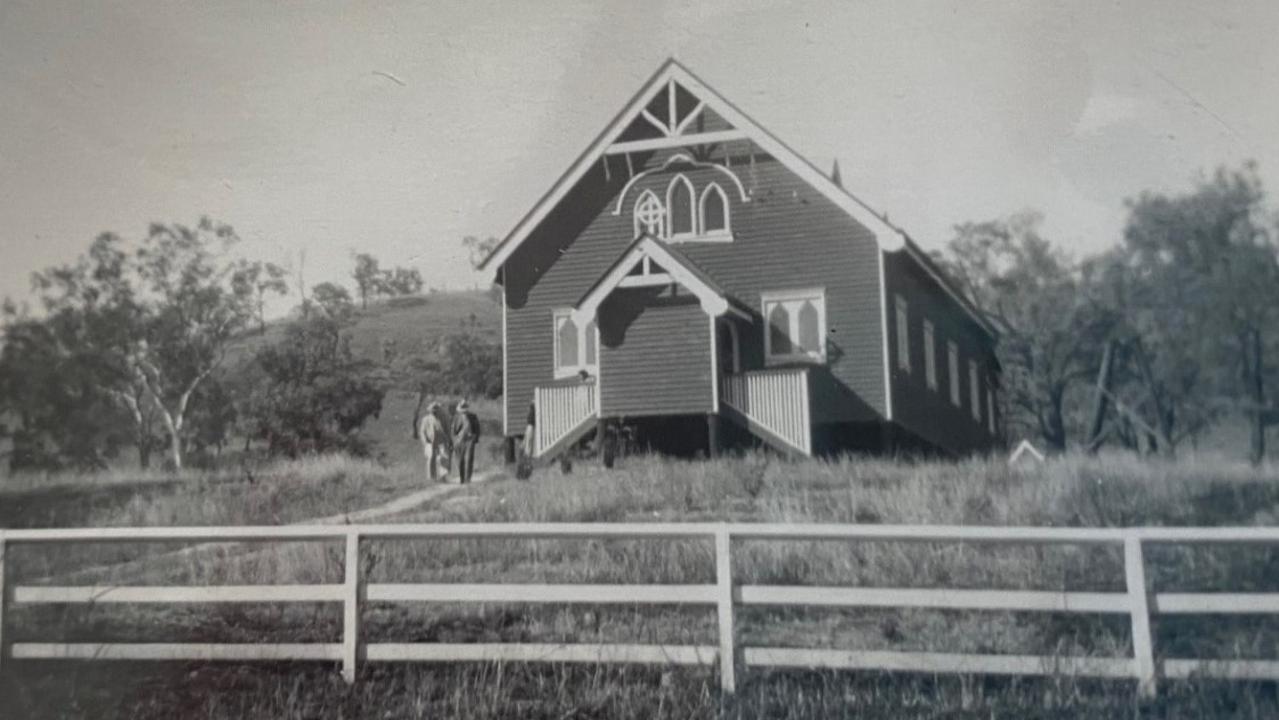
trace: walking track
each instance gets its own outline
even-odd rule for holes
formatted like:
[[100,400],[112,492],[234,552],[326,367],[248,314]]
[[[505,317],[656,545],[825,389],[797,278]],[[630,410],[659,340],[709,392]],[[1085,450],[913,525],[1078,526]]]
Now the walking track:
[[[84,584],[88,582],[101,582],[108,576],[111,583],[117,585],[130,584],[156,571],[158,563],[180,560],[188,561],[219,548],[228,549],[245,544],[232,542],[207,542],[167,553],[154,555],[122,563],[89,567],[67,573],[35,579],[27,583],[34,585],[61,584]],[[463,488],[461,484],[439,483],[419,491],[413,492],[377,506],[356,511],[303,520],[293,524],[355,524],[383,518],[418,508],[431,501]],[[487,482],[503,476],[497,469],[475,474],[472,483]],[[246,557],[254,553],[244,553],[237,557]],[[253,552],[269,551],[264,548]]]

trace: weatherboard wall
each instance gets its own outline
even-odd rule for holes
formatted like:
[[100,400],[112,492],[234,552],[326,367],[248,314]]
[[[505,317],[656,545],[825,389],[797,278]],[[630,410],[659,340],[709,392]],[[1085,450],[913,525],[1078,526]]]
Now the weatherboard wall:
[[[749,143],[742,141],[719,147],[709,160],[722,163],[728,153],[732,171],[750,197],[744,202],[735,182],[720,170],[677,163],[658,171],[674,151],[632,157],[633,171],[655,170],[628,188],[619,215],[613,215],[619,193],[631,177],[623,158],[610,158],[607,176],[602,163],[595,165],[506,262],[508,412],[516,419],[525,417],[535,385],[552,382],[552,310],[574,305],[635,237],[631,210],[638,195],[650,187],[665,201],[665,190],[676,173],[685,173],[699,194],[709,181],[717,182],[728,196],[733,242],[686,242],[673,245],[755,316],[741,325],[742,369],[764,368],[761,294],[768,291],[820,288],[825,291],[827,320],[827,363],[814,367],[812,406],[814,422],[861,421],[882,417],[885,411],[877,249],[873,234],[776,160],[761,154],[751,157]],[[601,391],[613,407],[629,407],[642,400],[610,393],[609,383],[621,382],[622,394],[646,392],[644,382],[631,383],[625,374],[639,370],[629,365],[620,373],[602,370]],[[674,370],[680,360],[672,353],[649,359],[652,374]],[[709,350],[709,338],[704,332],[696,344],[690,336],[685,352]],[[512,423],[512,432],[520,432],[523,420]],[[640,334],[623,339],[623,343],[640,340]],[[709,330],[703,314],[699,327]]]
[[[986,451],[998,441],[997,435],[989,431],[987,389],[992,387],[995,371],[993,341],[920,265],[904,251],[885,254],[885,280],[889,298],[888,319],[894,421],[930,443],[957,455]],[[909,371],[899,366],[895,298],[900,295],[907,301],[910,363]],[[927,384],[923,322],[927,318],[934,326],[937,378],[937,389],[930,389]],[[959,349],[959,406],[952,403],[947,343],[954,342]],[[981,420],[974,419],[972,412],[969,363],[973,358],[979,363]]]
[[714,411],[710,327],[709,322],[697,299],[687,292],[663,290],[621,289],[612,295],[599,311],[600,343],[601,410],[604,417],[628,417],[662,415],[703,414]]

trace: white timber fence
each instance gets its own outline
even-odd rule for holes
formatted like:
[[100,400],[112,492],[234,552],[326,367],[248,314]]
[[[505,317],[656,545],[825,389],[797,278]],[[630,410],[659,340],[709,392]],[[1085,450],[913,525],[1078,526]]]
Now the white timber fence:
[[[340,663],[344,680],[354,682],[361,662],[534,661],[676,665],[718,665],[721,689],[734,693],[739,673],[748,668],[821,668],[950,674],[1065,675],[1135,680],[1143,697],[1155,694],[1157,678],[1279,679],[1279,660],[1155,658],[1150,626],[1154,614],[1279,614],[1279,593],[1214,593],[1149,592],[1142,549],[1153,544],[1279,544],[1279,528],[1134,528],[1090,529],[1019,527],[685,523],[617,524],[402,524],[326,526],[28,529],[0,530],[0,666],[25,659],[243,661],[314,660]],[[812,541],[966,543],[993,545],[1108,545],[1122,548],[1126,587],[1124,591],[1099,592],[735,584],[732,570],[733,544],[743,541]],[[1077,657],[738,646],[733,613],[740,606],[943,609],[1127,615],[1131,621],[1132,655],[1125,657]],[[696,584],[540,584],[366,583],[360,574],[361,541],[395,539],[457,540],[473,538],[540,539],[700,539],[714,546],[715,582]],[[345,544],[344,580],[340,583],[307,585],[117,586],[30,586],[5,584],[4,558],[18,547],[101,542],[201,542],[205,541],[262,542],[339,541]],[[714,645],[439,643],[366,643],[360,637],[363,604],[370,602],[627,604],[632,605],[701,605],[718,612],[718,642]],[[10,606],[115,603],[302,603],[341,603],[343,610],[342,642],[233,644],[10,642],[5,639]]]
[[535,416],[535,455],[540,457],[551,447],[590,418],[596,417],[598,410],[597,385],[592,381],[566,385],[538,387],[534,389]]

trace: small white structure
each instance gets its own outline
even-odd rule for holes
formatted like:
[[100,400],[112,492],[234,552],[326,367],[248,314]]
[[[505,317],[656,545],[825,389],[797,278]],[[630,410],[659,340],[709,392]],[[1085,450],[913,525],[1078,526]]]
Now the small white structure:
[[1045,456],[1028,440],[1023,439],[1014,450],[1011,454],[1008,461],[1009,465],[1015,467],[1019,465],[1023,465],[1031,459],[1037,464],[1044,462]]

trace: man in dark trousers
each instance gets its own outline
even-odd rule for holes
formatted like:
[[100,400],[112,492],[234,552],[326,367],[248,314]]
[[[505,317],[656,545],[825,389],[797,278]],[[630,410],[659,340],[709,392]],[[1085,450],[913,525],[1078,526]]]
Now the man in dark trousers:
[[460,483],[465,484],[470,482],[473,473],[475,449],[480,435],[480,426],[477,416],[470,412],[468,402],[464,398],[458,402],[452,421],[451,433],[453,441],[454,455],[456,459]]

